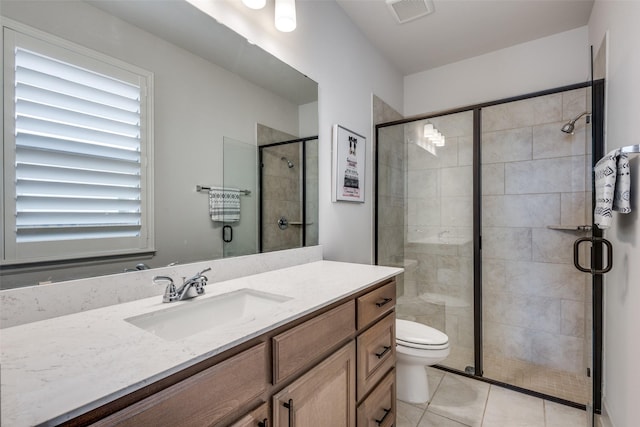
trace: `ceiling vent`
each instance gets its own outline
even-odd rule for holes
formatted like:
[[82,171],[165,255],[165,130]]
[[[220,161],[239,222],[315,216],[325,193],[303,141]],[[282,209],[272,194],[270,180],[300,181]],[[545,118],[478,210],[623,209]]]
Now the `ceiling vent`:
[[401,24],[411,21],[434,12],[434,6],[432,0],[386,0],[386,3],[396,20]]

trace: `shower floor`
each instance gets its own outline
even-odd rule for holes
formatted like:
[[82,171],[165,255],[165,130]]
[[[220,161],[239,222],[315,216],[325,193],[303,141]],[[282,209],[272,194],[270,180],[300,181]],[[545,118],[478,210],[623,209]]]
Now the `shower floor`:
[[[556,370],[520,360],[506,358],[499,356],[484,356],[484,377],[501,382],[581,404],[586,404],[589,399],[589,379],[582,375]],[[463,372],[467,366],[473,365],[473,350],[455,346],[451,348],[451,353],[443,365]]]

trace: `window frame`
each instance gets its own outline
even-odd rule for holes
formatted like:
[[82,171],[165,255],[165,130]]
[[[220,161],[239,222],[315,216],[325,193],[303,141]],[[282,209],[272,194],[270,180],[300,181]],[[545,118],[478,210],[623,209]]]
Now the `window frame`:
[[[154,197],[153,140],[153,73],[128,63],[6,18],[1,17],[2,32],[0,38],[3,48],[4,63],[2,89],[3,93],[2,115],[3,119],[3,153],[2,194],[0,202],[0,216],[4,238],[0,253],[0,265],[4,266],[48,262],[59,262],[147,253],[154,252],[154,220],[153,215]],[[140,235],[136,237],[104,238],[17,243],[16,236],[15,202],[16,204],[15,166],[16,145],[15,130],[15,99],[14,71],[16,47],[22,47],[65,62],[139,85],[141,89],[140,157],[141,219]]]

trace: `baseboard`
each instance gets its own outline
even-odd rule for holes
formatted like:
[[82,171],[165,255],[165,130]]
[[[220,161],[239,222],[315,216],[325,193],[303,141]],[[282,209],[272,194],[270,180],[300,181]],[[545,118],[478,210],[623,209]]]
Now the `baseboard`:
[[596,420],[595,425],[598,427],[614,427],[614,426],[608,414],[606,402],[603,402],[601,414],[596,416]]

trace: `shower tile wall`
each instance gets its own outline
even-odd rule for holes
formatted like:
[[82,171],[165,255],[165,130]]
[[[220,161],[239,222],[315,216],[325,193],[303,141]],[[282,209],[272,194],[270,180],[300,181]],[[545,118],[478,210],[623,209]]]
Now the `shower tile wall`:
[[586,352],[585,338],[588,275],[578,272],[573,265],[572,246],[575,239],[586,235],[581,232],[552,230],[547,226],[558,225],[576,226],[590,223],[587,213],[590,206],[590,141],[586,144],[585,120],[578,121],[574,136],[559,132],[563,124],[587,109],[587,89],[580,89],[486,108],[482,109],[482,211],[484,352],[487,357],[505,357],[576,374],[584,372]]
[[[278,221],[282,216],[290,222],[300,222],[302,218],[300,168],[301,163],[300,142],[264,148],[262,158],[263,167],[262,176],[262,200],[263,204],[262,219],[262,248],[264,252],[293,248],[302,245],[302,233],[300,225],[289,225],[284,231],[278,227]],[[289,169],[287,162],[281,158],[285,157],[295,165]]]
[[[462,370],[469,365],[473,365],[473,207],[472,193],[473,185],[472,154],[473,112],[465,112],[408,124],[404,127],[407,155],[406,205],[405,258],[405,296],[398,301],[398,316],[423,323],[445,332],[449,337],[451,345],[451,356],[442,364]],[[446,138],[446,146],[437,148],[435,155],[416,145],[415,140],[421,139],[424,123],[432,123]]]
[[[299,247],[302,243],[302,236],[301,225],[290,225],[286,230],[281,230],[278,226],[278,221],[282,216],[291,222],[300,222],[302,217],[301,201],[302,193],[300,173],[301,161],[301,143],[293,143],[279,146],[267,147],[263,149],[262,165],[262,224],[262,250],[265,252]],[[258,123],[257,128],[257,145],[262,146],[297,139],[298,137]],[[294,164],[294,168],[288,168],[286,161],[282,160],[284,156]],[[317,236],[317,220],[315,220],[316,227],[311,230],[312,235]],[[317,213],[317,207],[308,205],[307,208]],[[316,152],[315,164],[317,182],[317,154]],[[310,163],[314,162],[313,156]]]

